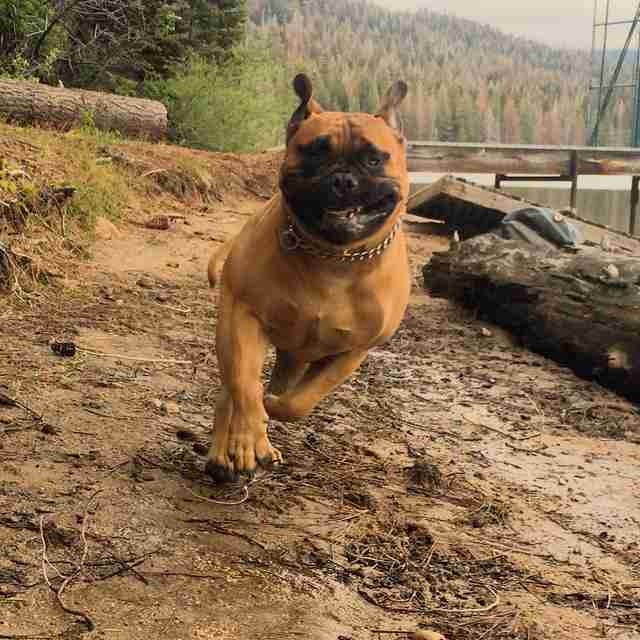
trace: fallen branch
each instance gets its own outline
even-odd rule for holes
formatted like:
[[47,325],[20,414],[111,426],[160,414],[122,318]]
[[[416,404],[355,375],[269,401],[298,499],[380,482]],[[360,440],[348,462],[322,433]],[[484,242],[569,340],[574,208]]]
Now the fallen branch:
[[[57,602],[62,610],[67,613],[81,619],[84,623],[89,631],[95,630],[95,624],[92,619],[86,612],[71,608],[66,605],[62,598],[64,592],[69,585],[83,573],[88,553],[88,542],[86,536],[88,521],[88,512],[90,507],[99,491],[93,494],[87,502],[84,509],[82,525],[80,534],[83,545],[83,549],[80,560],[71,574],[67,575],[62,574],[48,558],[46,537],[44,531],[44,516],[40,516],[40,524],[39,529],[42,548],[41,562],[43,577],[50,590],[55,594]],[[60,586],[56,589],[51,582],[47,569],[52,569],[62,580]]]
[[427,614],[431,614],[435,613],[444,614],[471,615],[481,613],[486,613],[496,608],[500,603],[500,596],[494,590],[487,586],[487,588],[495,599],[492,603],[483,607],[459,608],[397,608],[382,604],[378,602],[368,593],[362,589],[358,589],[358,593],[368,602],[385,610],[396,613]]
[[206,525],[219,534],[239,538],[250,544],[258,547],[263,550],[267,551],[267,546],[245,534],[228,529],[222,525],[209,519],[189,518],[185,522],[199,524],[204,524]]
[[0,403],[8,406],[21,408],[39,421],[43,421],[43,416],[35,411],[30,406],[15,398],[13,398],[6,394],[0,389]]
[[483,423],[480,423],[475,421],[463,414],[462,415],[463,419],[477,427],[483,428],[487,430],[498,434],[508,439],[518,442],[529,440],[535,437],[538,437],[542,434],[538,433],[531,435],[519,437],[494,427],[489,426]]
[[237,500],[233,501],[224,501],[208,498],[200,495],[195,492],[185,485],[183,485],[183,488],[198,500],[209,503],[222,506],[237,506],[242,504],[248,500],[249,496],[249,491],[247,485],[242,486],[243,493],[243,497]]
[[112,358],[131,361],[167,364],[174,364],[191,365],[193,361],[189,360],[167,359],[145,357],[129,356],[121,354],[96,351],[77,346],[77,350],[84,353],[98,357]]

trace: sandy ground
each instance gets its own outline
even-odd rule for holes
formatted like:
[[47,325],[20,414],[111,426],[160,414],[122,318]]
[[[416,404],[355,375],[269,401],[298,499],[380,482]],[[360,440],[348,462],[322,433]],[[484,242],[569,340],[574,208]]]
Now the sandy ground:
[[[0,638],[211,639],[271,639],[354,640],[403,638],[419,627],[440,631],[450,640],[640,638],[640,414],[637,407],[514,344],[506,334],[423,292],[418,273],[432,251],[445,249],[448,241],[426,234],[419,224],[407,224],[416,279],[411,305],[401,329],[389,344],[372,352],[358,373],[299,425],[271,424],[272,441],[285,454],[285,467],[259,476],[245,490],[242,486],[216,487],[202,473],[219,382],[214,354],[215,295],[206,288],[205,264],[214,245],[235,231],[261,203],[236,201],[184,212],[187,220],[164,232],[124,223],[117,238],[96,242],[91,260],[78,265],[73,278],[35,307],[14,300],[0,307],[2,334],[0,383],[44,419],[39,420],[20,407],[0,406]],[[56,356],[48,346],[51,339],[71,339],[85,349],[116,355],[107,357],[80,351],[73,359]],[[130,360],[135,358],[189,360],[187,364]]]

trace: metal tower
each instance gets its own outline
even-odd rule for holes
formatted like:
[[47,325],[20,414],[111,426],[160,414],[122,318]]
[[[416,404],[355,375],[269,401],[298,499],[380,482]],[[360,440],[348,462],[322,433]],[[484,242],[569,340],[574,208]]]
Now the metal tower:
[[[593,146],[623,146],[640,147],[640,1],[631,17],[624,15],[625,9],[620,6],[626,4],[626,11],[632,12],[631,0],[594,0],[592,49],[591,54],[591,76],[589,88],[589,127],[590,131],[589,144]],[[611,136],[609,123],[615,117],[614,110],[615,105],[620,99],[631,100],[631,117],[622,130],[618,122],[618,131],[622,131],[621,135]]]

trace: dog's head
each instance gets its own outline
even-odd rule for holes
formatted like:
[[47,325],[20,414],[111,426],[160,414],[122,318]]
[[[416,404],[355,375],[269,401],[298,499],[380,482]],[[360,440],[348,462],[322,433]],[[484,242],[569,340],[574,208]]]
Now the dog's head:
[[321,241],[343,248],[361,242],[392,225],[405,208],[409,190],[406,162],[406,144],[402,132],[397,109],[407,93],[407,85],[400,80],[390,88],[376,114],[325,112],[312,96],[312,84],[302,73],[294,79],[293,87],[300,100],[300,105],[293,114],[287,128],[287,147],[280,178],[281,191],[295,221],[304,232]]

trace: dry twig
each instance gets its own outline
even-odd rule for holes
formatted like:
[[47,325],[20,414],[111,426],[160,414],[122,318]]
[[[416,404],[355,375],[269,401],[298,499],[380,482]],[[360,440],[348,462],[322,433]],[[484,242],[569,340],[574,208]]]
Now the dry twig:
[[141,362],[168,364],[174,364],[191,365],[193,361],[189,360],[167,359],[133,356],[129,356],[121,354],[96,351],[77,346],[77,350],[81,352],[98,357],[102,357]]
[[[71,582],[79,577],[84,570],[88,552],[88,542],[86,537],[88,522],[89,509],[99,491],[96,491],[89,499],[86,504],[84,510],[81,530],[80,534],[83,545],[83,549],[80,560],[76,565],[75,570],[68,575],[62,574],[48,558],[46,537],[44,531],[44,516],[40,516],[40,524],[39,529],[42,548],[41,563],[43,576],[46,583],[55,595],[59,605],[63,611],[81,619],[90,631],[95,630],[95,624],[89,615],[85,612],[68,607],[64,602],[62,598],[64,592]],[[48,568],[53,570],[63,580],[58,588],[54,587],[49,577]]]
[[249,497],[249,492],[248,487],[246,484],[242,487],[243,493],[243,497],[237,500],[233,501],[223,501],[205,497],[198,494],[185,485],[183,485],[183,488],[198,500],[209,503],[222,506],[237,506],[242,504],[247,501]]

